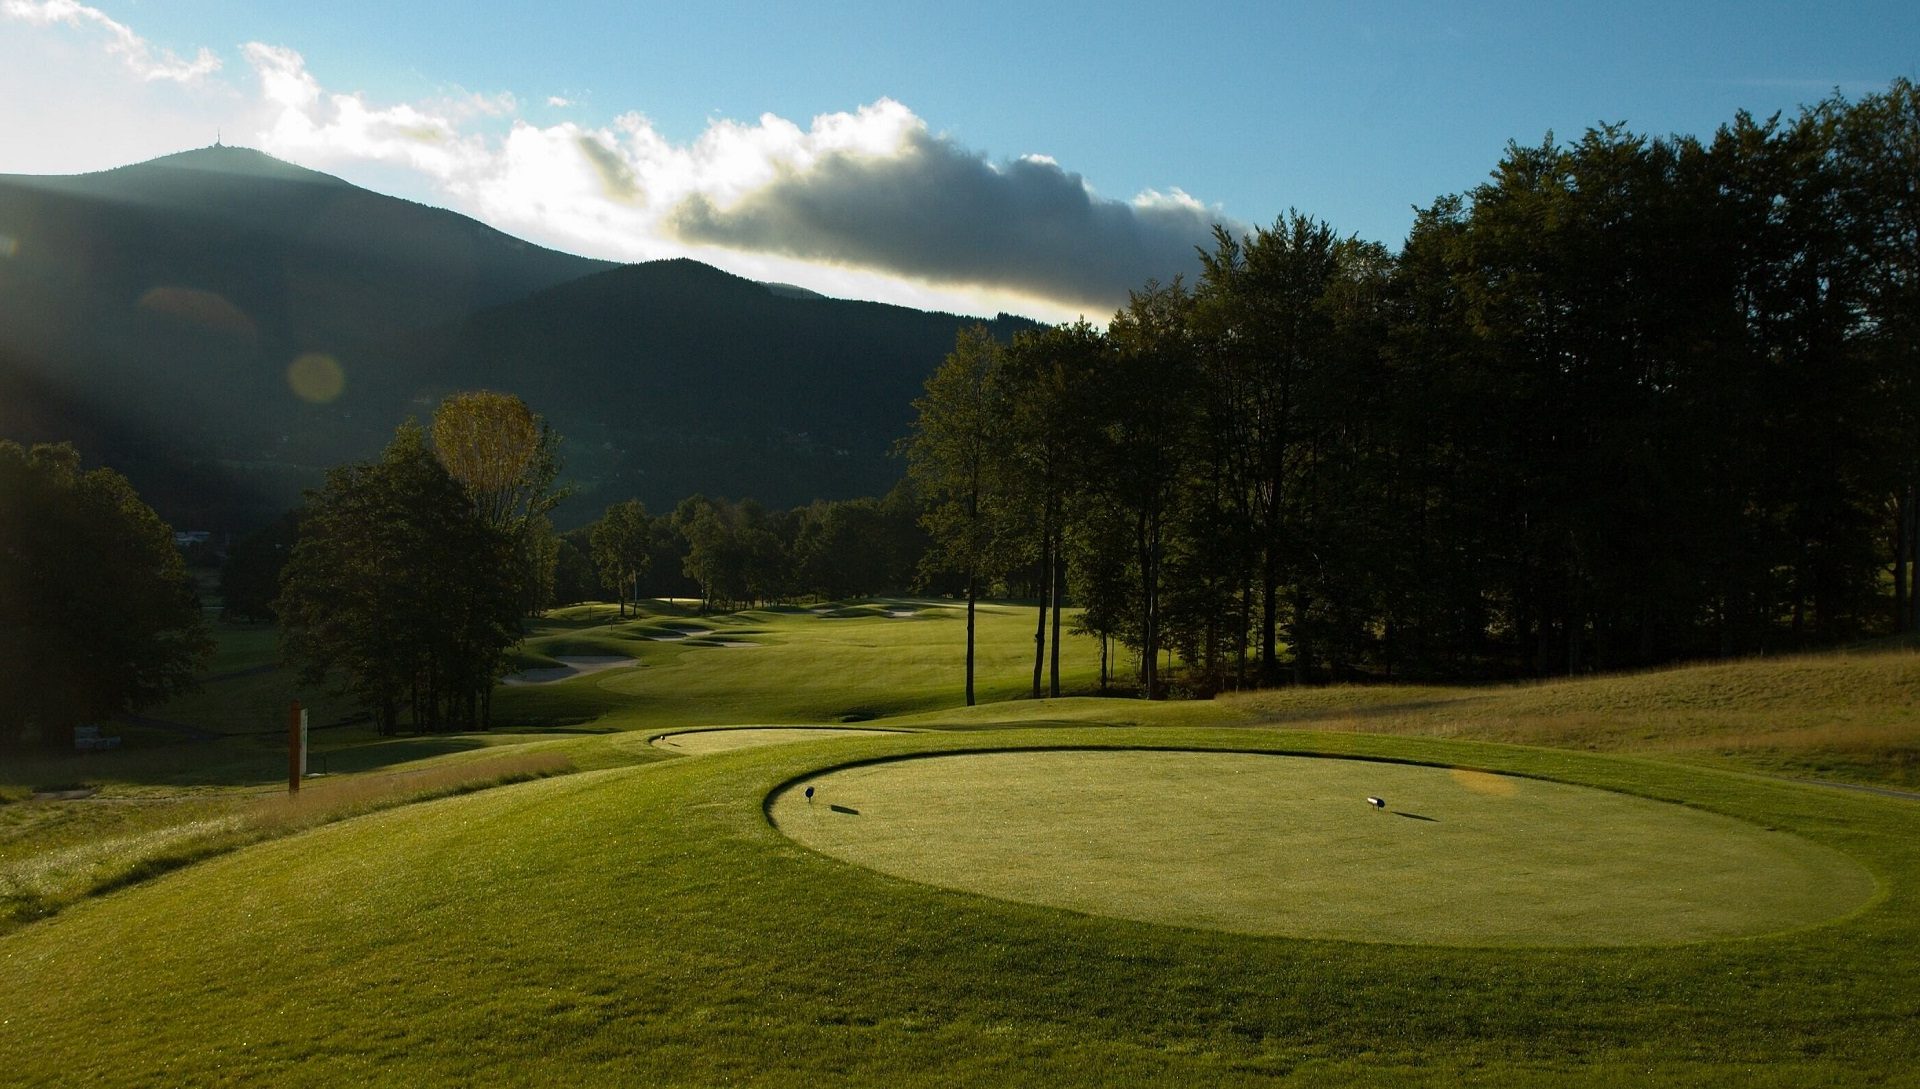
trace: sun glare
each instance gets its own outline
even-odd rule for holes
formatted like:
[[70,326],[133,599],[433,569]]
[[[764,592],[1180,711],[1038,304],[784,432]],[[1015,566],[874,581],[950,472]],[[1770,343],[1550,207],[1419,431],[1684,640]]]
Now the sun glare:
[[329,355],[315,352],[299,356],[287,369],[287,380],[292,391],[303,400],[313,404],[325,404],[337,399],[344,390],[345,380],[344,372],[338,361]]

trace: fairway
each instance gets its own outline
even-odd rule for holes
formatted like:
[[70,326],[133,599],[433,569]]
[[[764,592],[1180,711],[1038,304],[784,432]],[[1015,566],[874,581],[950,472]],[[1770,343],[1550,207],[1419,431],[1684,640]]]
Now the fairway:
[[1875,882],[1857,863],[1833,849],[1738,819],[1617,793],[1513,776],[1394,763],[1238,753],[1123,750],[996,752],[897,760],[831,770],[793,783],[773,797],[770,815],[782,832],[826,854],[913,881],[1098,915],[1243,933],[1376,942],[1470,946],[1603,946],[1657,944],[1778,932],[1842,917],[1870,900]]

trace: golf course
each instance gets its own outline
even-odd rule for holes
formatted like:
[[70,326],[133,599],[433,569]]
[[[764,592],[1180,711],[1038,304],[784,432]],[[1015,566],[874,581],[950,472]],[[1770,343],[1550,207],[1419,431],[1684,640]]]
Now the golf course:
[[[1062,645],[1065,698],[1031,700],[1033,610],[1008,603],[981,606],[977,707],[961,703],[964,609],[946,600],[886,599],[703,615],[687,601],[565,608],[533,623],[485,732],[383,737],[278,662],[271,628],[226,626],[204,687],[122,727],[117,750],[13,761],[0,778],[0,1083],[26,1085],[1205,1085],[1768,1086],[1920,1084],[1920,647],[1888,640],[1825,653],[1512,685],[1291,687],[1205,700],[1146,701],[1098,694],[1099,646],[1071,636]],[[288,797],[285,706],[296,697],[312,711],[312,776]]]

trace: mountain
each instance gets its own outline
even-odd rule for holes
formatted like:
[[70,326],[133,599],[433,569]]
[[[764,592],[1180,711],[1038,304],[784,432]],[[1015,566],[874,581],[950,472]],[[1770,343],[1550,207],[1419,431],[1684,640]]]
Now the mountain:
[[[213,146],[85,176],[0,175],[0,437],[29,441],[83,438],[83,452],[116,465],[173,521],[203,529],[247,525],[295,503],[327,466],[373,455],[405,416],[425,417],[446,391],[486,387],[518,392],[560,429],[581,494],[569,510],[579,518],[630,494],[661,508],[694,491],[759,498],[774,505],[884,491],[901,473],[885,452],[911,421],[910,403],[967,318],[826,298],[785,285],[760,285],[687,260],[624,267],[538,247],[451,212],[385,196],[246,148]],[[1004,336],[1023,323],[1005,317],[995,327]],[[297,394],[293,374],[320,377]]]
[[[575,510],[635,494],[656,511],[694,493],[755,497],[775,507],[884,492],[898,480],[904,466],[888,452],[912,425],[912,401],[970,319],[889,305],[801,295],[682,259],[621,267],[560,285],[475,314],[459,324],[407,337],[374,371],[388,377],[410,376],[411,387],[391,391],[424,410],[453,389],[480,387],[517,391],[567,438],[568,467],[584,490]],[[1004,340],[1033,323],[1003,316],[987,324]]]

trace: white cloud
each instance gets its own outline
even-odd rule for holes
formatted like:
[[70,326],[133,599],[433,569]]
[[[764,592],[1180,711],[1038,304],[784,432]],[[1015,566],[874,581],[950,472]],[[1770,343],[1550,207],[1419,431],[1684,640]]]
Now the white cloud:
[[[241,47],[248,79],[220,74],[210,53],[188,63],[145,42],[132,29],[74,0],[0,0],[0,16],[41,26],[81,27],[108,45],[76,52],[47,35],[0,36],[0,99],[30,94],[31,109],[0,112],[0,145],[19,149],[0,170],[96,169],[210,142],[217,126],[229,143],[250,143],[277,156],[402,195],[446,205],[541,244],[619,261],[689,256],[756,279],[794,283],[826,294],[977,314],[1007,310],[1052,320],[1105,315],[1143,281],[1187,271],[1217,212],[1178,189],[1144,192],[1130,201],[1105,199],[1047,155],[995,161],[934,131],[906,105],[888,98],[800,123],[768,113],[750,121],[715,119],[692,141],[671,141],[644,113],[628,112],[603,123],[529,121],[517,95],[452,90],[417,102],[382,102],[363,92],[328,89],[294,48],[255,41]],[[537,98],[555,109],[576,105],[567,95]]]
[[127,26],[113,19],[98,9],[68,0],[5,0],[0,5],[0,13],[10,18],[44,26],[58,23],[104,35],[108,53],[119,57],[126,66],[144,81],[194,82],[217,71],[221,68],[219,58],[202,46],[192,61],[184,60],[170,50],[157,49]]
[[[445,183],[481,168],[491,155],[483,136],[461,131],[462,115],[497,115],[503,108],[499,99],[474,95],[434,109],[405,104],[376,108],[358,94],[327,93],[307,70],[302,55],[291,49],[250,41],[242,50],[260,79],[260,93],[272,112],[267,128],[258,135],[266,151],[309,164],[364,160],[405,166]],[[517,108],[508,95],[505,109]]]

